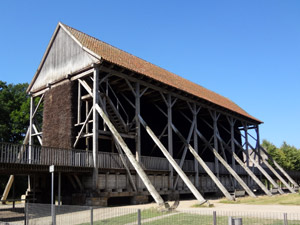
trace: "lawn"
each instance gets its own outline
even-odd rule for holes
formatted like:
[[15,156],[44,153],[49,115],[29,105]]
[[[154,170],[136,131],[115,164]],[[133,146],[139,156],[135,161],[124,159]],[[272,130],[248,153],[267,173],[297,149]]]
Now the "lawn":
[[261,205],[300,205],[300,195],[298,194],[286,194],[282,195],[275,195],[270,197],[268,196],[260,196],[256,198],[249,197],[239,198],[235,201],[231,201],[224,199],[223,199],[219,201],[220,203],[235,204],[242,204]]
[[[169,224],[176,225],[182,225],[186,224],[191,225],[211,225],[213,221],[212,215],[199,215],[192,213],[179,213],[165,217],[161,218],[161,216],[169,214],[168,213],[164,213],[153,210],[142,210],[142,220],[149,218],[151,218],[154,220],[147,222],[142,222],[142,224],[153,225]],[[115,225],[123,225],[128,223],[137,222],[137,213],[132,213],[125,215],[116,217],[108,219],[97,221],[94,222],[95,225],[102,225],[106,224],[106,225],[110,224]],[[243,225],[282,225],[284,221],[277,219],[268,219],[251,217],[247,217],[243,216]],[[217,225],[228,225],[228,216],[217,216]],[[289,221],[289,225],[300,225],[300,221]]]

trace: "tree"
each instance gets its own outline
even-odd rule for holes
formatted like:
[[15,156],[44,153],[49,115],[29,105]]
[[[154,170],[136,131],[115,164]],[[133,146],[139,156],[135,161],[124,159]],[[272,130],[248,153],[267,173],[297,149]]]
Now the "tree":
[[[285,142],[282,144],[280,148],[278,148],[267,140],[263,140],[262,145],[276,162],[282,167],[285,169],[289,170],[300,171],[300,150],[294,147],[289,145]],[[273,167],[274,165],[270,160],[269,162]]]
[[16,85],[12,84],[6,84],[6,82],[0,81],[0,142],[7,142],[20,143],[24,138],[25,133],[27,128],[29,124],[29,110],[30,100],[26,92],[28,85],[27,83],[17,84]]

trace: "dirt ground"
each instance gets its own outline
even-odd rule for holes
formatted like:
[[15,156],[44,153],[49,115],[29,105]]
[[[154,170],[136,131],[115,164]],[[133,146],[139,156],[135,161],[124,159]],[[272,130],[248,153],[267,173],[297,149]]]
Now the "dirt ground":
[[[262,212],[270,213],[274,212],[274,213],[278,212],[283,213],[300,213],[300,206],[284,205],[258,205],[236,204],[227,204],[219,203],[219,199],[209,200],[210,203],[214,205],[214,207],[212,208],[196,208],[192,206],[198,204],[197,200],[181,200],[177,209],[189,209],[194,208],[192,209],[207,210],[224,211],[245,212],[251,212],[264,213]],[[156,203],[150,203],[148,204],[124,206],[121,207],[128,208],[138,208],[145,209],[149,208],[156,207]],[[173,205],[173,201],[168,204]]]

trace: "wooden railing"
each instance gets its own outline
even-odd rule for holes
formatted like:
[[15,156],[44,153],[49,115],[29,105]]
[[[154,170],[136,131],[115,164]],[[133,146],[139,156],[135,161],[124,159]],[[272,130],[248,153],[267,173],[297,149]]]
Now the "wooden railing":
[[83,150],[75,150],[61,149],[39,146],[33,146],[16,144],[4,143],[0,143],[0,163],[15,164],[47,165],[66,166],[77,167],[93,167],[92,152]]
[[[92,152],[84,150],[51,148],[42,146],[34,146],[6,143],[0,143],[0,163],[13,164],[49,165],[92,168],[93,164]],[[98,154],[98,168],[103,169],[125,169],[125,168],[118,153],[100,152]],[[167,158],[158,157],[142,156],[141,161],[142,167],[147,170],[168,171],[169,169],[169,164]],[[194,160],[185,160],[182,169],[186,172],[195,172],[194,164]],[[247,175],[243,168],[236,164],[236,172],[241,175]],[[219,164],[219,170],[220,174],[229,174],[222,164]],[[213,162],[206,162],[207,166],[215,173],[215,166]],[[294,177],[300,177],[300,172],[290,171],[288,172]],[[125,157],[126,162],[130,169],[134,169],[127,158]],[[199,166],[199,173],[206,173],[201,166]],[[254,173],[259,174],[258,168],[254,168]],[[180,160],[175,158],[175,161],[179,164]],[[265,169],[270,173],[266,167]]]

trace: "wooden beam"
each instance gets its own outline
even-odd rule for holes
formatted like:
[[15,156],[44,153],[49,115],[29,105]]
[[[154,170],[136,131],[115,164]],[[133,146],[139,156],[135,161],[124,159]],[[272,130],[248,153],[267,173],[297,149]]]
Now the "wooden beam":
[[[269,174],[263,169],[265,168],[262,168],[260,164],[255,161],[252,157],[249,156],[250,161],[256,166],[259,170],[266,178],[274,187],[275,188],[277,189],[280,194],[284,194],[284,192],[282,190]],[[243,154],[243,155],[247,157],[247,156],[244,152],[244,150],[242,146],[234,139],[236,145],[242,150]]]
[[209,148],[218,159],[228,171],[237,181],[243,188],[248,194],[248,195],[252,197],[256,197],[256,196],[250,189],[247,185],[239,176],[230,166],[220,155],[208,142],[204,136],[197,130],[197,135],[207,144]]
[[[286,187],[291,193],[296,193],[294,189],[286,182],[268,162],[266,159],[262,158],[263,162],[271,171]],[[248,144],[253,151],[257,153],[257,150],[253,148],[253,147],[249,142]]]
[[97,103],[96,105],[96,109],[99,114],[105,122],[108,127],[113,135],[114,135],[115,139],[117,142],[121,147],[125,153],[131,163],[142,180],[146,187],[149,192],[157,204],[162,207],[163,206],[169,209],[169,205],[163,201],[162,197],[159,194],[154,187],[146,174],[140,165],[136,160],[134,156],[129,148],[116,129],[102,109]]
[[[168,122],[168,149],[169,153],[173,158],[173,133],[171,125],[172,123],[172,105],[173,107],[172,101],[172,97],[169,93],[166,101],[167,105],[167,112],[168,118],[167,116]],[[174,189],[174,173],[172,165],[169,162],[169,172],[170,170],[169,179],[169,185],[170,189]],[[162,96],[164,97],[163,93]],[[164,99],[165,101],[165,98]]]
[[235,200],[234,199],[223,185],[220,181],[214,174],[210,169],[191,145],[186,141],[182,135],[174,125],[175,124],[172,124],[172,128],[174,131],[185,144],[190,151],[205,171],[210,177],[217,186],[227,199],[231,200]]
[[[93,185],[92,185],[94,190],[97,189],[98,185],[98,151],[99,145],[98,147],[99,135],[99,117],[96,109],[96,105],[98,105],[99,99],[99,93],[98,95],[99,87],[99,70],[95,65],[94,69],[93,80],[93,92],[88,94],[92,94],[93,98],[93,105],[92,109],[93,115],[93,151],[92,149],[93,155],[93,166],[94,164],[93,171]],[[80,82],[87,91],[90,92],[89,87],[86,83],[80,80],[79,79]]]
[[130,183],[134,191],[137,192],[137,189],[132,176],[130,172],[130,170],[127,164],[126,160],[122,151],[119,145],[115,139],[114,140],[115,145],[120,157],[123,164],[125,168],[129,178]]
[[[184,163],[188,147],[186,144],[184,147],[184,150],[179,164],[180,168],[182,168]],[[193,121],[191,126],[190,129],[188,136],[186,141],[188,142],[186,143],[189,143],[191,139],[194,129],[195,125],[195,121]],[[177,174],[174,185],[174,189],[176,189],[178,182],[179,178],[179,174]]]
[[163,145],[153,132],[151,129],[142,118],[140,115],[138,117],[141,123],[144,127],[149,135],[152,139],[154,141],[165,156],[169,162],[180,176],[183,181],[188,187],[193,194],[199,202],[201,204],[203,204],[207,202],[200,193],[190,180],[178,165],[166,148]]
[[259,186],[268,196],[272,196],[272,194],[266,187],[257,177],[245,164],[235,153],[234,151],[233,153],[231,149],[220,136],[218,136],[219,141],[224,145],[225,149],[227,149],[232,155],[235,161],[237,161],[240,165],[247,173]]
[[[136,124],[135,130],[136,136],[135,134],[136,154],[136,158],[137,162],[141,163],[141,129],[140,122],[138,118],[138,116],[140,113],[140,85],[139,83],[135,83],[135,126]],[[138,176],[136,180],[137,187],[139,190],[141,186],[140,179]]]
[[78,142],[82,135],[82,133],[84,129],[85,127],[86,129],[86,124],[87,124],[91,115],[93,111],[93,107],[92,107],[89,112],[79,132],[78,136],[77,136],[75,141],[73,145],[73,148],[75,148]]
[[[253,121],[245,117],[240,115],[237,113],[228,112],[228,110],[226,110],[218,106],[212,105],[214,104],[209,105],[206,103],[200,102],[198,98],[196,99],[198,100],[194,100],[190,98],[190,95],[186,96],[174,92],[173,91],[172,96],[183,100],[191,103],[195,103],[199,106],[203,106],[205,108],[215,110],[222,113],[224,115],[228,115],[240,120],[243,121],[253,122]],[[140,84],[163,93],[168,93],[168,90],[165,88],[159,87],[156,85],[146,81],[136,78],[132,76],[129,76],[125,74],[103,66],[100,70],[110,73],[115,76],[121,77],[133,82],[139,82]]]
[[274,163],[274,164],[281,172],[294,186],[295,184],[296,189],[298,187],[299,189],[299,184],[296,183],[286,172],[276,161],[272,158],[264,148],[260,145],[259,146],[259,147],[264,153],[268,158],[270,160]]

